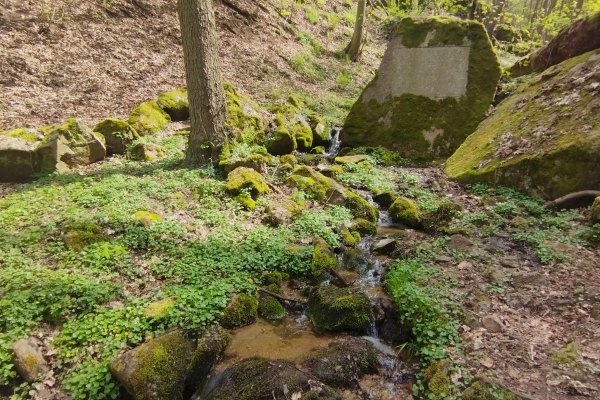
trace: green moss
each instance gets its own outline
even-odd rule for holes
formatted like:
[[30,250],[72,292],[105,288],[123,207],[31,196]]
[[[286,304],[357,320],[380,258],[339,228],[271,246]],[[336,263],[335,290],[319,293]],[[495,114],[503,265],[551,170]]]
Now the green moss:
[[453,384],[450,378],[450,362],[447,360],[439,360],[431,363],[423,373],[423,379],[424,379],[429,398],[440,400],[447,398],[452,395]]
[[[593,95],[585,90],[579,92],[580,100],[572,102],[559,103],[571,94],[569,83],[588,66],[598,62],[600,54],[591,52],[552,67],[533,80],[522,85],[516,93],[501,103],[492,115],[482,122],[476,132],[469,136],[453,155],[447,160],[445,170],[450,177],[465,183],[481,182],[492,185],[502,185],[515,187],[537,196],[553,199],[569,193],[600,185],[600,176],[596,172],[595,166],[600,165],[600,153],[596,149],[600,144],[600,120],[587,104],[593,101]],[[589,128],[584,134],[581,130],[581,121],[586,121]],[[517,155],[512,149],[516,145],[520,150]],[[557,90],[547,91],[546,87],[553,87]],[[563,116],[558,118],[553,115]]]
[[331,142],[330,128],[329,124],[322,116],[312,113],[307,115],[307,119],[311,129],[313,133],[313,145],[318,146],[328,146]]
[[142,135],[149,135],[154,134],[165,129],[168,124],[171,120],[168,114],[162,110],[156,101],[148,101],[142,103],[132,111],[129,117],[128,122],[135,131]]
[[338,165],[333,165],[328,167],[326,168],[328,169],[323,170],[323,174],[329,177],[334,178],[335,178],[342,174],[344,171],[343,167],[342,167]]
[[461,399],[468,400],[521,400],[521,397],[499,386],[480,381],[476,381],[461,394]]
[[230,83],[225,83],[224,88],[226,97],[227,109],[227,114],[226,125],[229,131],[232,132],[235,138],[240,137],[245,130],[252,130],[256,132],[262,132],[266,129],[268,124],[259,107],[246,96],[242,94]]
[[134,397],[139,400],[166,399],[179,400],[183,398],[183,389],[193,348],[191,342],[178,331],[173,331],[140,346],[111,363],[111,370]]
[[0,136],[15,138],[23,140],[28,143],[35,143],[39,141],[39,135],[34,131],[24,128],[12,129],[14,130],[4,131],[0,132]]
[[257,205],[256,202],[249,193],[245,192],[243,192],[235,196],[235,200],[241,204],[245,209],[251,211],[255,210]]
[[296,157],[292,154],[285,154],[287,155],[282,155],[280,158],[280,162],[283,164],[287,163],[294,167],[297,165],[298,161]]
[[290,134],[295,138],[297,145],[298,150],[303,151],[308,151],[311,149],[313,142],[313,135],[312,131],[309,126],[299,120],[298,122],[293,123],[289,129]]
[[351,231],[348,229],[343,229],[340,234],[342,239],[343,244],[349,247],[356,247],[360,241],[361,237],[359,232],[355,231]]
[[558,366],[564,367],[577,368],[581,362],[582,356],[582,352],[581,345],[577,342],[570,342],[558,351],[552,354],[550,357]]
[[377,231],[377,225],[369,220],[363,219],[356,219],[352,224],[349,229],[354,232],[357,232],[362,235],[366,235],[371,236],[376,235]]
[[274,272],[268,272],[264,274],[263,274],[262,278],[265,285],[275,285],[280,286],[284,283],[283,282],[289,279],[289,275],[287,273],[276,271],[272,271]]
[[232,171],[228,175],[226,189],[233,194],[239,194],[244,191],[249,191],[251,197],[255,199],[259,196],[270,192],[269,187],[264,177],[256,171],[252,169],[243,167],[239,167]]
[[421,223],[422,215],[414,201],[405,197],[398,197],[390,207],[389,212],[390,216],[394,222],[399,223],[414,228],[421,228]]
[[128,145],[140,137],[139,135],[126,121],[114,118],[107,118],[96,125],[93,130],[103,135],[105,139],[108,154],[124,154]]
[[133,218],[137,221],[142,225],[146,227],[150,226],[156,222],[161,220],[160,216],[154,213],[147,211],[142,210],[135,212]]
[[311,167],[304,165],[300,165],[295,168],[291,176],[287,179],[287,183],[292,185],[312,195],[318,200],[325,201],[334,198],[341,199],[345,197],[344,188],[332,179],[325,176]]
[[325,147],[321,146],[318,146],[311,149],[310,153],[314,154],[318,154],[322,155],[326,154],[326,150]]
[[277,114],[275,117],[275,130],[267,140],[266,145],[270,154],[277,155],[284,155],[292,153],[298,146],[296,138],[287,127],[287,121],[283,114]]
[[206,330],[199,339],[196,348],[193,353],[186,383],[186,394],[185,398],[190,398],[191,394],[203,388],[215,363],[218,361],[219,357],[230,341],[230,337],[226,330],[217,325],[215,325]]
[[339,264],[336,255],[326,242],[320,238],[316,238],[314,242],[313,251],[313,255],[311,263],[311,274],[312,278],[318,280],[324,277],[329,270],[335,270],[339,268]]
[[159,95],[157,102],[158,106],[168,114],[173,121],[186,121],[189,117],[189,105],[187,89],[185,88],[180,88],[180,89],[164,92]]
[[283,306],[278,300],[271,296],[261,296],[260,301],[259,299],[258,313],[261,317],[268,320],[275,321],[285,318],[286,314],[285,308]]
[[349,155],[347,156],[341,156],[335,157],[334,161],[335,163],[344,165],[345,164],[353,164],[361,162],[361,161],[370,160],[370,157],[366,155]]
[[136,161],[149,162],[153,162],[161,159],[165,157],[166,153],[165,148],[157,144],[153,143],[136,143],[131,146],[127,148],[126,154],[128,159]]
[[69,250],[80,251],[91,244],[104,241],[106,240],[106,236],[103,231],[102,227],[94,222],[90,221],[77,221],[73,222],[65,222],[65,232],[62,238],[65,245]]
[[[477,22],[445,18],[406,18],[394,25],[393,31],[403,35],[403,39],[409,47],[417,47],[424,41],[429,31],[435,27],[435,34],[429,41],[430,46],[462,44],[463,36],[468,37],[471,44],[469,55],[468,80],[466,94],[459,99],[452,97],[437,100],[408,93],[396,97],[390,96],[385,100],[379,99],[366,100],[363,95],[377,84],[377,75],[352,108],[344,124],[343,142],[350,147],[376,145],[400,152],[402,156],[418,161],[428,161],[448,156],[475,130],[487,112],[494,95],[497,81],[500,75],[500,69],[497,62],[492,62],[496,57],[483,26]],[[423,132],[439,132],[432,138],[426,139]]]
[[233,297],[225,309],[221,318],[221,323],[224,327],[232,329],[250,324],[256,320],[258,307],[258,301],[255,297],[245,294],[238,294]]
[[308,306],[308,313],[314,325],[321,330],[334,332],[347,331],[360,333],[368,330],[374,318],[369,300],[364,294],[356,294],[348,289],[331,286],[315,288],[310,294]]
[[148,318],[159,319],[165,316],[168,311],[174,306],[176,302],[175,298],[169,297],[149,304],[144,311],[144,313]]
[[378,204],[383,207],[388,207],[396,200],[398,196],[395,192],[387,190],[374,190],[373,193],[373,200]]
[[366,200],[361,196],[350,190],[346,190],[345,194],[346,198],[344,202],[344,206],[351,210],[354,217],[367,220],[375,224],[378,222],[379,216],[379,211]]

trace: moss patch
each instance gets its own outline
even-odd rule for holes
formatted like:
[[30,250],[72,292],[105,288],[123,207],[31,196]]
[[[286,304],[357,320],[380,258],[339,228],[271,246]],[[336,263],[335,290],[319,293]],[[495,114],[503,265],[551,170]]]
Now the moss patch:
[[160,94],[157,101],[158,106],[168,114],[173,121],[186,121],[189,117],[189,105],[187,89],[185,88],[181,88],[179,89],[165,92]]
[[390,207],[389,212],[390,216],[394,222],[400,223],[409,227],[416,228],[421,227],[421,213],[418,208],[416,203],[412,200],[405,197],[398,197]]
[[228,174],[227,183],[227,190],[232,193],[240,195],[239,194],[247,190],[252,198],[254,199],[261,195],[268,193],[270,190],[264,177],[256,171],[252,169],[243,167],[239,167]]
[[334,332],[345,331],[364,333],[368,330],[374,318],[369,300],[364,294],[357,294],[348,289],[329,286],[314,289],[309,297],[308,312],[311,319],[315,326],[321,330]]
[[165,129],[171,119],[167,113],[162,109],[156,101],[148,101],[141,104],[133,110],[129,117],[128,122],[140,135],[149,135],[154,134]]
[[96,125],[93,130],[103,135],[105,139],[108,154],[124,154],[127,146],[140,137],[138,133],[126,121],[115,118],[107,118]]
[[258,302],[255,297],[245,294],[240,294],[233,297],[225,309],[221,318],[221,324],[227,328],[235,328],[247,325],[252,323],[257,319],[258,306]]
[[339,264],[336,255],[326,242],[322,238],[317,238],[314,243],[313,254],[311,265],[311,274],[314,279],[320,279],[330,270],[335,270],[339,268]]

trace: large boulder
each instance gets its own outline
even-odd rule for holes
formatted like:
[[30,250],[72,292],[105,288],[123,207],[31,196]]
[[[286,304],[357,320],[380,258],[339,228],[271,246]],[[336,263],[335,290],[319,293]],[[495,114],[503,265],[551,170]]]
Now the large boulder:
[[340,288],[332,286],[327,286],[314,289],[309,296],[308,311],[309,316],[316,328],[323,331],[336,332],[347,331],[345,332],[367,333],[374,319],[371,304],[365,294],[356,292],[351,288]]
[[445,172],[452,178],[465,183],[483,182],[492,185],[512,186],[547,199],[552,199],[575,191],[600,188],[600,49],[566,61],[549,69],[518,89],[516,93],[501,103],[498,107],[460,147],[446,163]]
[[4,132],[0,134],[0,182],[24,182],[30,179],[36,171],[35,166],[35,161],[34,146],[26,140],[16,137],[4,135]]
[[44,138],[40,145],[36,148],[36,172],[49,173],[56,171],[67,171],[75,167],[88,165],[103,160],[106,156],[106,148],[104,138],[77,119],[69,119],[63,124],[47,127],[41,130]]
[[342,143],[351,146],[383,146],[416,160],[427,161],[450,155],[478,125],[484,118],[493,99],[500,74],[500,67],[484,27],[479,22],[437,17],[414,17],[399,19],[391,28],[391,37],[385,54],[376,76],[367,86],[351,110],[344,124]]
[[510,73],[514,77],[542,71],[549,67],[571,58],[596,49],[600,48],[600,11],[594,15],[586,18],[579,19],[569,26],[560,31],[557,36],[544,46],[538,50],[516,62],[510,69]]
[[282,360],[270,360],[259,358],[253,358],[244,360],[230,367],[223,372],[215,387],[204,392],[199,398],[210,400],[261,400],[284,399],[290,398],[295,399],[317,399],[328,400],[341,399],[334,390],[318,381],[312,376],[300,370],[291,362]]

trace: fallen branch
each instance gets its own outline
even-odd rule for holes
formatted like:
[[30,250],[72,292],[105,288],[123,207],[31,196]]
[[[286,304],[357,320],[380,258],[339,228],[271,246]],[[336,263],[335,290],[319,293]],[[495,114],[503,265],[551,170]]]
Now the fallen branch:
[[596,197],[600,196],[600,191],[596,190],[586,190],[568,194],[552,201],[546,203],[544,207],[548,209],[557,208],[575,208],[586,207],[592,204]]
[[289,302],[304,305],[308,304],[304,301],[285,297],[276,293],[270,291],[263,288],[258,288],[259,291],[265,294],[285,302]]

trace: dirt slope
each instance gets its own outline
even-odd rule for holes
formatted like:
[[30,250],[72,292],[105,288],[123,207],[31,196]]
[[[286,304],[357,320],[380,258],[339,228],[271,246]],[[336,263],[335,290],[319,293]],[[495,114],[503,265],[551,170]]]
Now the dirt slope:
[[[176,0],[24,0],[2,0],[0,17],[0,130],[23,126],[32,127],[59,122],[73,115],[91,123],[108,116],[124,117],[139,102],[155,97],[161,91],[184,85],[184,74]],[[329,107],[327,103],[344,104],[354,97],[369,77],[369,71],[376,68],[382,45],[374,33],[360,65],[348,65],[334,56],[343,47],[352,31],[351,17],[354,11],[341,0],[328,2],[324,7],[313,4],[299,5],[292,1],[260,0],[228,0],[229,7],[217,0],[216,9],[225,79],[229,80],[261,101],[272,101],[298,90],[320,100],[322,107]],[[293,58],[307,49],[298,39],[299,33],[307,33],[325,48],[317,58],[321,76],[317,79],[310,79],[292,69]],[[336,76],[343,71],[350,79],[341,86],[336,83]],[[309,23],[309,14],[315,12],[319,18],[315,24]]]

